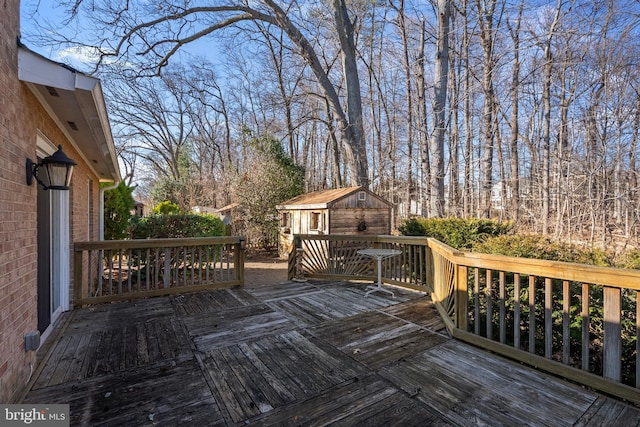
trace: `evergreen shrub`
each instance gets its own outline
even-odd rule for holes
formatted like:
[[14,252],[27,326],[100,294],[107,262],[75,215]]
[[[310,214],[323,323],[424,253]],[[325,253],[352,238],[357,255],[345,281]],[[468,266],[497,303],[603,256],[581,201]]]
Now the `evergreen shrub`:
[[218,217],[211,215],[190,214],[153,215],[148,217],[138,218],[133,218],[129,230],[130,238],[135,239],[174,238],[212,237],[225,235],[225,228],[222,220]]
[[579,263],[588,264],[598,266],[611,266],[612,262],[606,252],[600,249],[583,247],[579,245],[554,241],[547,237],[540,235],[530,234],[517,234],[513,235],[504,235],[491,237],[481,242],[477,242],[472,246],[471,251],[477,252],[527,258]]
[[469,218],[471,219],[449,218],[444,219],[438,218],[412,218],[403,222],[398,228],[402,235],[411,236],[424,236],[434,238],[456,249],[463,250],[471,250],[474,244],[481,242],[490,237],[494,237],[508,233],[514,225],[510,222],[501,222],[494,220]]

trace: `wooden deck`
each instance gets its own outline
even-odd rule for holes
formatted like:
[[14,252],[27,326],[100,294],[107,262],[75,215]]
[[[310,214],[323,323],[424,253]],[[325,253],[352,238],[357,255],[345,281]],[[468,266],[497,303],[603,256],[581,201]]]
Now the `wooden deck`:
[[365,283],[309,281],[211,291],[125,303],[116,303],[73,311],[68,316],[59,337],[42,357],[45,364],[37,371],[24,403],[71,404],[71,425],[104,425],[125,426],[162,425],[225,426],[258,425],[431,426],[450,425],[631,426],[640,424],[640,411],[636,408],[541,373],[449,338],[427,296],[395,288],[396,298],[380,292],[365,298]]

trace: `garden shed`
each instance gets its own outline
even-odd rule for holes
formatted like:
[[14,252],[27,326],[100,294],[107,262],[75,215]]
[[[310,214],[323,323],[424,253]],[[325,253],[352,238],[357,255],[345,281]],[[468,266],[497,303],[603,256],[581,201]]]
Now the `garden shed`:
[[385,235],[390,234],[392,204],[376,194],[361,186],[319,191],[304,194],[283,202],[277,206],[279,214],[279,257],[286,257],[293,244],[293,238],[295,234],[336,234],[359,235]]

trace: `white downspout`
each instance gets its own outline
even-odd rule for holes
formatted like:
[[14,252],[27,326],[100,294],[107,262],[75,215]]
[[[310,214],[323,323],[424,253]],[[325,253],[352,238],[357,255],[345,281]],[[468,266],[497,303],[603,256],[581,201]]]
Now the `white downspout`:
[[102,241],[104,240],[104,195],[105,191],[112,190],[118,187],[121,181],[117,180],[113,185],[108,187],[100,188],[99,203],[99,240]]

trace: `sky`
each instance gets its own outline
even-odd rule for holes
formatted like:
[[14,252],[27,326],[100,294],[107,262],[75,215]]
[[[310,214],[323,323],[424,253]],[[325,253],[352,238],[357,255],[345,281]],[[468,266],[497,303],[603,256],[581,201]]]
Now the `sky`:
[[[22,0],[21,5],[21,40],[29,49],[57,62],[63,63],[83,72],[92,72],[93,66],[97,61],[98,57],[95,52],[87,48],[73,48],[60,45],[52,45],[48,43],[43,43],[42,39],[46,37],[48,24],[55,28],[63,28],[68,15],[64,8],[59,5],[57,1],[47,0]],[[180,50],[185,53],[208,58],[210,60],[215,60],[218,54],[211,37],[204,40],[195,41]],[[72,34],[77,31],[74,27],[69,26],[62,31],[66,34]],[[80,32],[75,39],[82,40],[84,35]]]

